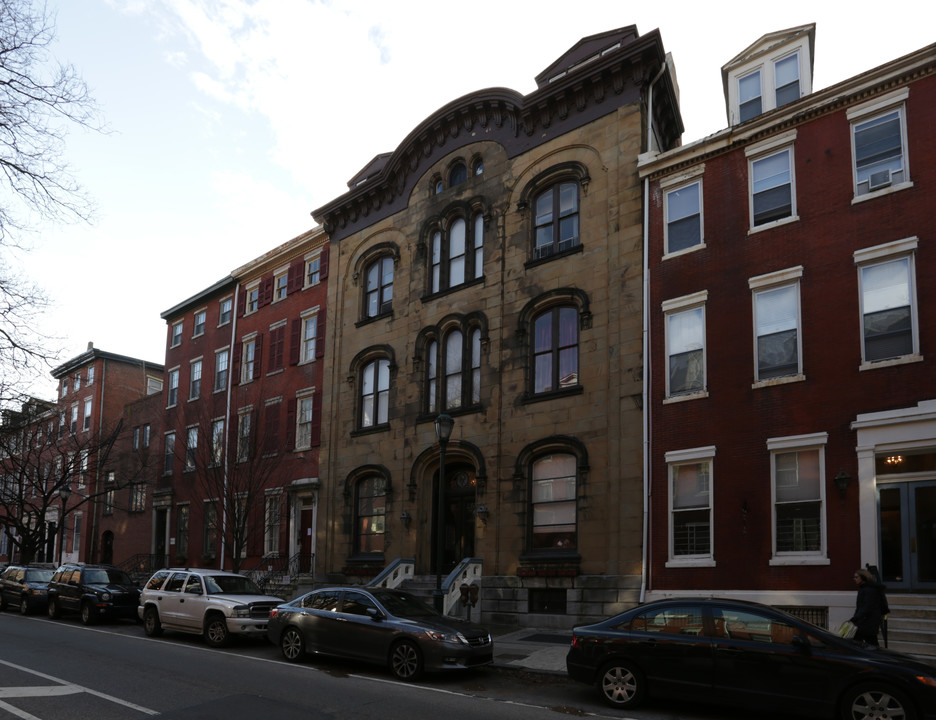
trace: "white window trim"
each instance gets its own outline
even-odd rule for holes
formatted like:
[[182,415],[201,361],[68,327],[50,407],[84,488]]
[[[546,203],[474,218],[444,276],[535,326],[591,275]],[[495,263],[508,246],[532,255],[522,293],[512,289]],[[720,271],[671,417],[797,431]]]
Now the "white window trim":
[[[207,307],[203,307],[193,312],[192,319],[193,317],[193,333],[192,338],[200,337],[200,336],[204,335],[207,324]],[[203,328],[201,332],[197,332],[198,323],[196,321],[196,316],[200,313],[205,313],[205,320],[202,324],[202,328]]]
[[[241,350],[240,365],[240,376],[239,380],[240,384],[246,384],[252,382],[255,374],[252,371],[248,377],[247,372],[247,350],[248,346],[251,342],[255,342],[258,335],[257,330],[242,337],[241,342],[242,346]],[[254,344],[254,358],[252,362],[256,365],[256,344]]]
[[[828,507],[826,493],[826,468],[825,449],[828,439],[827,431],[793,436],[770,438],[765,442],[770,456],[770,478],[771,500],[770,506],[772,551],[769,566],[794,566],[829,565],[827,534],[828,528]],[[819,494],[821,523],[820,528],[820,551],[779,553],[776,549],[776,499],[775,454],[782,452],[801,451],[819,450]]]
[[[666,452],[664,457],[667,466],[668,526],[668,561],[664,564],[667,568],[690,567],[715,567],[714,550],[714,474],[713,469],[716,445]],[[673,553],[673,502],[672,479],[672,466],[707,461],[710,467],[709,472],[709,513],[710,555],[682,556],[676,557]]]
[[[664,301],[660,304],[664,317],[664,343],[666,370],[666,396],[663,401],[663,405],[708,397],[707,374],[706,309],[708,293],[707,289],[692,294]],[[701,306],[703,310],[703,389],[695,392],[676,395],[670,395],[669,360],[669,350],[668,346],[669,334],[666,325],[669,315],[696,308]]]
[[[798,52],[798,62],[800,89],[800,99],[812,93],[812,74],[810,68],[810,50],[807,36],[802,36],[796,43],[785,44],[776,52],[772,52],[773,48],[759,54],[749,62],[733,68],[729,71],[728,91],[729,109],[729,124],[733,126],[741,124],[740,117],[740,101],[738,85],[740,80],[757,70],[761,71],[761,92],[762,104],[760,117],[776,108],[776,87],[775,64],[793,54]],[[780,107],[786,107],[793,103],[789,103]],[[757,119],[752,118],[747,123]]]
[[312,419],[310,416],[310,433],[309,444],[299,445],[299,430],[301,423],[301,407],[303,399],[312,399],[313,405],[313,416],[315,411],[315,387],[305,388],[296,392],[296,406],[294,434],[295,440],[294,451],[304,451],[311,448],[311,427]]
[[[745,154],[748,160],[747,174],[748,174],[749,235],[789,223],[799,221],[797,202],[797,197],[795,163],[795,141],[798,133],[795,129],[750,145],[745,148]],[[754,226],[753,191],[753,163],[772,155],[778,154],[789,149],[790,167],[791,211],[790,216],[760,225]]]
[[174,372],[178,373],[177,382],[175,387],[176,393],[176,399],[174,403],[167,404],[167,409],[177,406],[179,401],[179,392],[181,376],[180,371],[180,365],[174,366],[176,367],[171,368],[166,371],[166,379],[167,401],[169,400],[169,394],[172,388],[170,380],[171,382],[172,373]]
[[[758,276],[749,278],[749,287],[752,292],[752,328],[754,381],[751,389],[755,389],[805,381],[803,370],[803,336],[801,290],[799,282],[803,275],[804,267],[800,265],[794,267]],[[756,294],[761,291],[784,287],[796,284],[797,302],[797,330],[798,372],[794,374],[761,380],[758,379],[758,366],[756,314]]]
[[[214,376],[212,379],[212,393],[225,392],[232,383],[231,373],[232,367],[232,359],[230,346],[226,346],[215,350],[215,360],[213,368]],[[226,370],[227,376],[227,380],[221,388],[217,387],[218,356],[227,352],[227,366]]]
[[[245,284],[244,289],[245,296],[244,315],[250,315],[256,313],[259,309],[259,305],[260,299],[259,295],[260,289],[260,280],[259,278],[249,283]],[[250,310],[250,294],[253,290],[257,290],[258,294],[257,301],[257,308]]]
[[[905,87],[851,108],[845,113],[850,125],[849,129],[852,158],[853,190],[855,194],[851,202],[855,204],[913,187],[910,173],[907,128],[906,100],[909,96],[909,88]],[[855,126],[893,110],[898,110],[900,114],[901,137],[904,171],[904,180],[897,184],[859,195],[857,185],[857,172],[855,150]]]
[[308,283],[308,266],[311,261],[316,259],[320,260],[323,253],[323,248],[320,248],[305,255],[303,259],[303,289],[309,288],[319,284],[321,284],[321,261],[319,268],[319,274],[320,280],[316,283]]
[[[854,251],[853,256],[856,267],[859,298],[859,320],[861,355],[859,371],[863,371],[919,362],[922,362],[924,358],[920,352],[919,337],[919,307],[917,297],[917,285],[915,255],[919,240],[916,236]],[[907,256],[910,261],[910,281],[911,325],[913,352],[903,356],[877,361],[865,361],[863,293],[861,282],[861,270],[863,266],[897,260]]]
[[[275,303],[287,299],[289,292],[289,278],[288,276],[289,266],[285,265],[273,271],[273,295],[272,302]],[[282,277],[286,277],[286,294],[281,298],[277,298],[278,282]]]
[[[170,331],[170,348],[179,347],[182,343],[182,338],[184,331],[184,320],[180,320],[171,324]],[[177,326],[181,329],[177,335],[175,329]]]
[[[704,190],[703,175],[706,164],[703,163],[688,170],[664,179],[660,181],[660,187],[663,194],[663,219],[664,245],[663,260],[697,251],[706,247],[704,228]],[[696,183],[699,185],[699,208],[700,242],[696,245],[673,252],[669,252],[669,240],[668,236],[669,222],[668,197],[670,193]]]
[[316,306],[300,312],[300,319],[301,326],[300,337],[300,365],[315,362],[315,353],[314,351],[311,358],[303,358],[307,338],[306,333],[306,320],[310,318],[316,319],[316,350],[320,339],[318,332],[319,329],[317,320],[320,310],[320,306]]
[[223,320],[223,304],[227,301],[231,303],[231,307],[230,312],[232,319],[235,308],[234,307],[234,300],[233,295],[229,295],[218,300],[219,318],[217,327],[221,327],[231,322],[231,319]]

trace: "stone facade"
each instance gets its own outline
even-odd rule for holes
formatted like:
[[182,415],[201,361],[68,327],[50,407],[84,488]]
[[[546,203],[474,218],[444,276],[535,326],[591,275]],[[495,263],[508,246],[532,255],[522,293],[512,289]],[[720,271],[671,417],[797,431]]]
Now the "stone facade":
[[[634,27],[584,39],[538,78],[540,88],[530,96],[488,91],[453,102],[423,122],[392,155],[380,157],[351,182],[351,192],[312,214],[323,222],[332,242],[327,344],[333,351],[325,395],[321,473],[325,501],[320,511],[317,556],[321,579],[343,582],[370,579],[395,558],[414,558],[418,574],[429,575],[472,556],[483,559],[482,619],[491,622],[566,625],[613,612],[638,601],[642,561],[642,208],[636,161],[647,136],[647,94],[650,81],[665,66],[658,34],[637,37]],[[670,75],[656,85],[654,130],[668,148],[677,140],[679,121]],[[440,447],[433,421],[442,412],[454,417],[454,431],[445,448],[444,549],[441,565],[436,561]],[[560,241],[551,244],[541,211],[550,208]],[[580,66],[582,60],[616,45],[599,60]],[[564,192],[576,195],[570,206],[557,199]],[[391,286],[392,298],[373,296]]]

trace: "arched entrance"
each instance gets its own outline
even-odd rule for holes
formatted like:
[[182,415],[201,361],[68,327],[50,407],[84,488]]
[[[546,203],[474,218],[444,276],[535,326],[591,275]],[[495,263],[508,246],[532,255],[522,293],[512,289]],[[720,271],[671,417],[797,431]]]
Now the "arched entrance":
[[[442,568],[447,574],[464,558],[474,556],[475,509],[477,480],[474,468],[469,464],[461,462],[446,463],[444,497],[444,516],[443,523],[444,551]],[[433,519],[432,568],[437,567],[436,562],[437,545],[434,538],[437,538],[439,474],[437,470],[433,476]]]

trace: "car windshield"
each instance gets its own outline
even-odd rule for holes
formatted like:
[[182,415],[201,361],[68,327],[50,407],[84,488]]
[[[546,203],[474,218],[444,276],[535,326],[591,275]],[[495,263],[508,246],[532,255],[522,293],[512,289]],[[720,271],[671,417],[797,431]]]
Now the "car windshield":
[[204,576],[205,583],[208,594],[226,594],[259,595],[263,594],[253,581],[243,576],[233,575]]
[[380,602],[389,613],[395,616],[405,618],[411,618],[437,616],[438,614],[436,610],[411,594],[395,591],[376,591],[371,594]]
[[88,584],[111,584],[109,583],[132,585],[133,583],[129,576],[123,571],[114,569],[92,568],[85,571],[84,582]]
[[53,571],[50,569],[27,569],[25,575],[25,581],[30,582],[37,582],[46,583],[51,581]]

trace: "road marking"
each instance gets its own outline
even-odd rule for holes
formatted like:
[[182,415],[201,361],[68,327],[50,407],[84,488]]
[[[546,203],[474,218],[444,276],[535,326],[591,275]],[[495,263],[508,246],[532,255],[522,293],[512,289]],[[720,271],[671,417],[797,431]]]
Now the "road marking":
[[[0,659],[0,664],[60,684],[56,687],[10,688],[6,690],[16,692],[33,690],[30,694],[11,694],[1,693],[0,697],[36,697],[82,693],[86,693],[137,711],[146,715],[154,716],[160,714],[156,711],[146,708],[108,694],[97,691],[90,688],[70,683],[62,679],[19,665]],[[24,720],[38,720],[31,715],[18,710],[5,703],[0,703],[0,705],[18,717]]]

